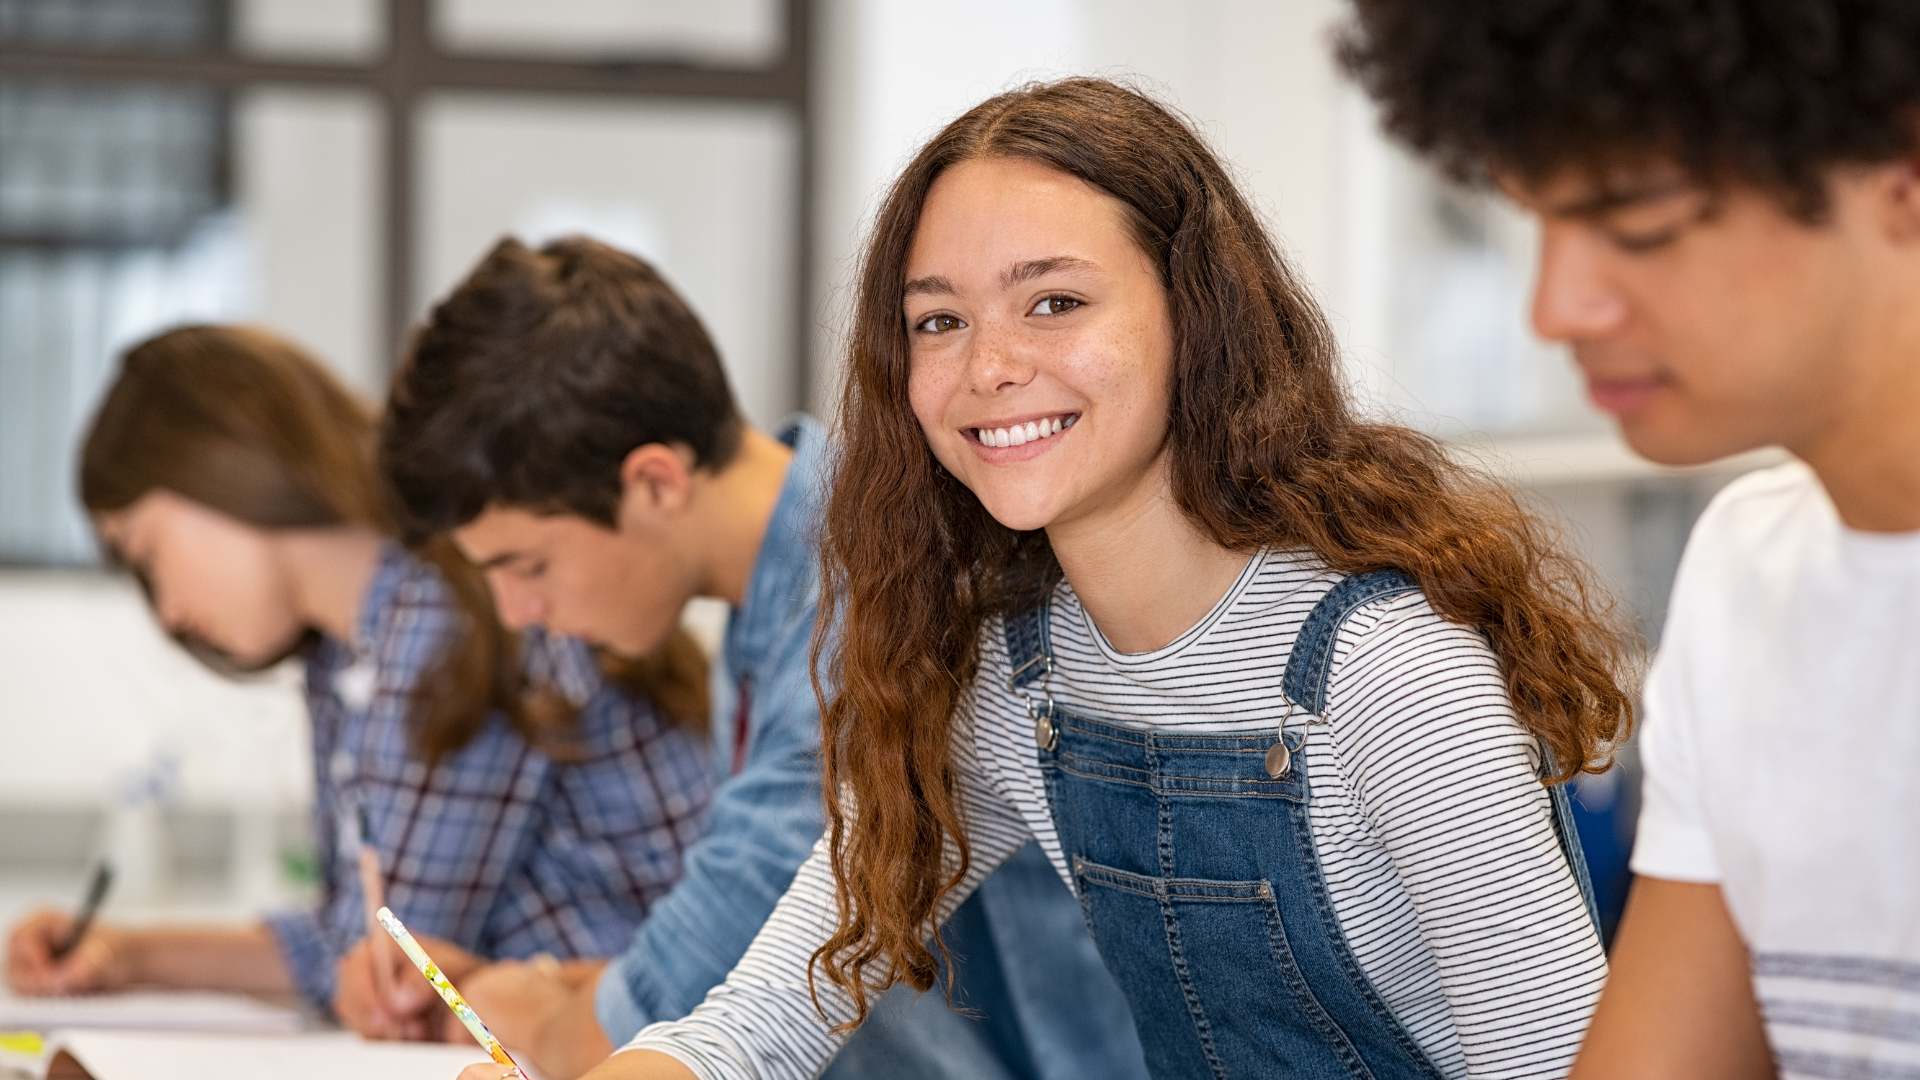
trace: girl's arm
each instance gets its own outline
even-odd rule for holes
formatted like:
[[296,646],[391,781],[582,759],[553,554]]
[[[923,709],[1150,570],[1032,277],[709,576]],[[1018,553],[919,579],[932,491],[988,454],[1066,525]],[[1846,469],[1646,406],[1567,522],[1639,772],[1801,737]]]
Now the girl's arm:
[[1412,595],[1358,612],[1343,630],[1329,689],[1328,716],[1336,760],[1352,789],[1367,828],[1382,845],[1412,901],[1420,938],[1433,958],[1468,1076],[1565,1076],[1606,977],[1606,957],[1555,831],[1550,794],[1537,778],[1536,741],[1516,718],[1497,657],[1479,632],[1441,619],[1421,596]]
[[[581,1080],[698,1080],[697,1075],[671,1056],[649,1051],[630,1051],[613,1056],[596,1069],[584,1076]],[[489,1063],[470,1066],[461,1073],[458,1080],[501,1080],[502,1066]]]
[[69,954],[57,961],[51,956],[54,943],[64,938],[72,918],[62,912],[44,911],[28,917],[15,927],[8,940],[8,983],[18,992],[29,994],[106,992],[141,986],[280,994],[290,993],[294,987],[271,934],[261,925],[133,928],[96,923]]

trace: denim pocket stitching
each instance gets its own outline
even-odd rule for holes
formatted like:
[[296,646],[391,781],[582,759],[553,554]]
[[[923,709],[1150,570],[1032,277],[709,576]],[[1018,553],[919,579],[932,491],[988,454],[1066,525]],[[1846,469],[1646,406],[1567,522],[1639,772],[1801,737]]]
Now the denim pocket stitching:
[[1189,1015],[1209,1068],[1216,1080],[1228,1080],[1228,1074],[1215,1046],[1211,1021],[1200,999],[1184,954],[1178,918],[1163,890],[1158,898],[1165,933],[1177,981],[1188,1006]]
[[1293,956],[1291,945],[1285,938],[1285,931],[1276,900],[1269,889],[1263,897],[1262,913],[1267,924],[1269,952],[1293,992],[1297,1002],[1304,1002],[1310,1007],[1300,1010],[1306,1019],[1326,1040],[1330,1048],[1358,1080],[1371,1080],[1372,1074],[1347,1036],[1334,1021],[1324,1005],[1312,991]]
[[1337,946],[1333,951],[1336,961],[1350,982],[1362,995],[1381,1018],[1396,1043],[1435,1080],[1439,1080],[1441,1073],[1404,1025],[1388,1006],[1354,956],[1345,931],[1332,907],[1317,849],[1312,845],[1310,824],[1303,815],[1294,824],[1297,842],[1314,854],[1307,862],[1316,886],[1308,891],[1314,913],[1324,931]]
[[1215,796],[1282,799],[1293,802],[1305,802],[1307,795],[1302,784],[1294,780],[1248,777],[1215,777],[1182,775],[1161,773],[1157,779],[1158,787],[1162,790],[1185,795]]
[[1367,1080],[1372,1076],[1352,1044],[1311,990],[1285,937],[1284,928],[1271,884],[1266,881],[1222,881],[1193,878],[1155,878],[1075,858],[1072,865],[1089,927],[1093,925],[1087,893],[1089,885],[1098,885],[1159,901],[1176,976],[1215,1076],[1224,1076],[1212,1040],[1211,1025],[1191,983],[1191,975],[1179,945],[1178,918],[1171,901],[1256,905],[1267,931],[1269,955],[1305,1019],[1318,1032],[1338,1058],[1358,1080]]
[[1099,771],[1091,771],[1084,767],[1078,767],[1069,763],[1069,759],[1062,754],[1056,767],[1062,772],[1089,780],[1119,783],[1151,790],[1154,786],[1145,771],[1117,767],[1115,772]]

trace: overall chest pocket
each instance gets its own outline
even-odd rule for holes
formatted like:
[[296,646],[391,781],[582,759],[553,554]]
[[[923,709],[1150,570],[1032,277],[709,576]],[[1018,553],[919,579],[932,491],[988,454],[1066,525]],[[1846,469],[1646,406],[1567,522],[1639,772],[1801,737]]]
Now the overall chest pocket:
[[1154,1077],[1206,1077],[1221,1080],[1274,1076],[1279,1062],[1292,1063],[1284,1074],[1302,1080],[1346,1080],[1375,1077],[1314,993],[1290,944],[1271,883],[1264,881],[1226,881],[1150,877],[1076,858],[1071,867],[1088,925],[1101,954],[1130,998]]

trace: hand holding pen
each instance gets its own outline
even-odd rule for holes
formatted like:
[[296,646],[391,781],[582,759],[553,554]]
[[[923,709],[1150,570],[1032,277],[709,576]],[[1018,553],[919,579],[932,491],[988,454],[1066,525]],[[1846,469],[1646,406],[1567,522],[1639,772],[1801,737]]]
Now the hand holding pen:
[[47,908],[23,918],[8,933],[6,976],[9,987],[18,993],[39,995],[101,992],[120,988],[132,981],[130,964],[120,933],[94,924],[112,881],[111,869],[103,864],[97,868],[78,908],[72,914]]

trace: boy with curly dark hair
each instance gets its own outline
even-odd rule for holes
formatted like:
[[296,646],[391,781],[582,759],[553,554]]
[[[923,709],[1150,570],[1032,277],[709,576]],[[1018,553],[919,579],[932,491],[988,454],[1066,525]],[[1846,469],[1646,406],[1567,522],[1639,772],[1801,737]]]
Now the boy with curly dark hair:
[[1541,257],[1531,316],[1540,335],[1568,344],[1594,399],[1641,455],[1666,464],[1700,463],[1760,446],[1782,445],[1798,460],[1731,485],[1697,524],[1681,569],[1660,654],[1648,678],[1643,748],[1648,780],[1634,866],[1640,876],[1620,930],[1609,983],[1576,1066],[1575,1077],[1920,1076],[1920,852],[1908,830],[1920,814],[1920,668],[1911,642],[1920,636],[1920,4],[1912,0],[1360,0],[1337,45],[1346,68],[1381,101],[1388,130],[1460,178],[1491,183],[1540,220]]

